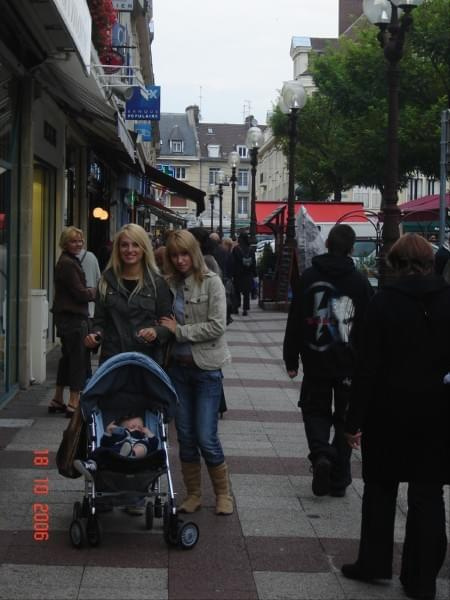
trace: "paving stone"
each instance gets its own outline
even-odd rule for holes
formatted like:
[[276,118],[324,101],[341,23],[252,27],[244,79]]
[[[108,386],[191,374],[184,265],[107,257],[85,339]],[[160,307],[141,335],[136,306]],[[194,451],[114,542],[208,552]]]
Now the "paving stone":
[[328,573],[313,574],[307,573],[270,572],[254,572],[255,580],[259,596],[259,600],[338,600],[346,598],[344,593],[335,575]]
[[[202,465],[202,509],[191,515],[178,515],[185,521],[192,521],[199,526],[200,540],[194,549],[187,552],[164,542],[162,519],[155,519],[153,529],[148,532],[142,517],[133,518],[118,509],[99,516],[102,527],[102,543],[96,548],[73,549],[68,536],[74,501],[81,501],[84,491],[84,479],[71,480],[61,477],[56,470],[54,458],[68,421],[61,416],[47,414],[47,405],[54,392],[56,366],[60,356],[58,347],[48,353],[47,383],[20,392],[0,409],[0,442],[6,449],[0,451],[0,599],[101,600],[154,598],[168,600],[300,600],[304,598],[344,598],[348,600],[359,598],[405,598],[398,582],[406,508],[406,485],[400,486],[394,545],[394,580],[375,588],[367,584],[344,580],[339,571],[341,565],[355,560],[358,549],[362,491],[360,451],[352,454],[353,482],[345,498],[317,497],[312,494],[310,465],[301,412],[297,406],[302,376],[289,381],[284,368],[281,351],[287,314],[259,311],[253,303],[250,319],[237,318],[227,332],[234,362],[224,367],[224,386],[228,409],[219,423],[219,430],[229,468],[236,503],[234,513],[227,517],[215,515],[215,497],[206,468]],[[50,535],[48,542],[35,542],[32,529],[32,505],[39,499],[49,505]],[[184,495],[174,421],[169,424],[169,455],[173,485],[178,505]],[[438,600],[448,600],[449,590],[446,584],[450,570],[450,551],[438,583]],[[33,450],[46,447],[50,451],[48,468],[38,469],[33,466]],[[33,481],[40,474],[49,477],[49,493],[41,499],[33,492]],[[167,490],[167,476],[160,479],[162,491]],[[445,495],[448,514],[448,490]]]

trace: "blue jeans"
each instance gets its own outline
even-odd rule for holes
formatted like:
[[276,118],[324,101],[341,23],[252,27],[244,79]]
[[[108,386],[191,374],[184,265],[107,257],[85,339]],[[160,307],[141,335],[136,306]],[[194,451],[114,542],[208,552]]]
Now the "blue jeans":
[[178,395],[179,403],[176,409],[175,420],[179,445],[179,455],[182,462],[199,462],[201,454],[208,466],[217,466],[224,462],[223,450],[218,435],[218,413],[222,392],[222,374],[221,370],[206,371],[194,366],[183,366],[175,365],[167,369]]

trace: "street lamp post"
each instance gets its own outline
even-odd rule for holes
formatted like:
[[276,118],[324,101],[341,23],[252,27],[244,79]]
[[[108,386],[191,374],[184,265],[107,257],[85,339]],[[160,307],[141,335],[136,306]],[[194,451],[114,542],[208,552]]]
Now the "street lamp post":
[[219,235],[221,239],[223,235],[223,186],[225,182],[225,175],[223,171],[219,170],[216,174],[216,182],[218,185],[219,207]]
[[288,165],[289,172],[288,185],[288,212],[285,243],[290,245],[295,246],[296,242],[295,237],[295,155],[297,136],[297,115],[299,111],[306,104],[306,93],[302,84],[297,80],[285,82],[282,89],[279,104],[280,108],[284,113],[289,115],[289,142]]
[[250,153],[251,175],[251,202],[250,225],[250,237],[249,241],[251,245],[256,245],[257,240],[256,239],[256,174],[258,150],[262,144],[263,138],[263,134],[260,128],[255,126],[249,128],[246,139],[246,145]]
[[[388,270],[386,262],[386,256],[393,243],[399,238],[400,211],[398,207],[398,168],[399,152],[398,148],[399,82],[399,63],[403,55],[405,36],[412,23],[412,9],[422,4],[423,0],[363,0],[363,10],[368,20],[379,27],[378,39],[388,63],[387,70],[388,92],[388,119],[386,165],[381,207],[383,225],[379,275],[380,285],[384,284],[388,276]],[[405,12],[400,16],[397,9],[401,9]]]
[[213,228],[214,226],[214,203],[216,191],[216,188],[214,184],[210,184],[209,189],[210,211],[210,221],[211,221],[210,226],[211,234],[214,230]]
[[233,241],[236,239],[235,228],[235,190],[237,178],[236,177],[236,170],[239,165],[240,161],[239,153],[236,151],[231,151],[228,156],[228,164],[232,171],[232,174],[230,178],[231,186],[231,217],[230,232],[230,236]]

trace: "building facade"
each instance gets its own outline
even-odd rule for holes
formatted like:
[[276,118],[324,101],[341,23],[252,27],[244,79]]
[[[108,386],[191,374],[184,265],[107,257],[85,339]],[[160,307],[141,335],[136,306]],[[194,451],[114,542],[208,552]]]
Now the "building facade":
[[[265,141],[259,154],[259,163],[260,181],[258,191],[258,199],[287,201],[288,191],[288,174],[287,161],[285,155],[275,147],[270,127],[265,131]],[[335,43],[337,39],[327,38],[314,38],[306,36],[295,36],[291,38],[290,55],[293,62],[293,79],[301,81],[308,95],[313,94],[316,88],[311,74],[309,70],[309,62],[311,55],[325,52],[328,44]],[[417,173],[410,178],[406,187],[398,192],[399,203],[411,200],[424,195],[439,193],[439,180],[430,180]],[[339,16],[338,35],[351,35],[352,28],[364,17],[360,0],[339,0]],[[366,209],[378,211],[381,204],[381,192],[376,188],[354,187],[342,192],[342,201],[363,202]]]
[[[241,161],[236,168],[235,197],[235,219],[236,229],[248,227],[250,218],[251,174],[250,158],[246,144],[247,129],[256,123],[253,117],[247,117],[243,124],[201,123],[199,107],[194,105],[186,108],[185,113],[162,113],[160,123],[161,138],[160,143],[160,154],[157,160],[159,167],[166,170],[175,177],[205,191],[208,196],[207,206],[200,215],[195,215],[195,209],[190,202],[173,192],[165,191],[160,200],[186,218],[189,227],[198,223],[216,230],[220,228],[220,213],[222,213],[222,229],[225,235],[229,234],[231,222],[232,192],[231,180],[232,172],[228,164],[228,157],[231,151],[237,151]],[[224,173],[225,181],[222,187],[222,212],[220,209],[220,198],[217,175],[220,170]]]
[[[159,139],[157,117],[141,119],[127,113],[133,97],[140,94],[147,105],[150,94],[156,94],[151,55],[153,29],[151,0],[103,0],[101,4],[87,0],[53,0],[38,2],[0,0],[0,183],[0,403],[16,390],[42,378],[41,363],[46,351],[55,341],[51,310],[53,295],[53,270],[59,255],[58,241],[62,229],[69,224],[84,230],[88,248],[97,252],[123,223],[133,221],[145,223],[146,215],[154,211],[180,224],[177,216],[162,207],[147,206],[155,197],[161,174],[154,166]],[[203,211],[203,193],[183,187],[181,193],[192,194]],[[163,178],[167,187],[179,185],[174,178]]]

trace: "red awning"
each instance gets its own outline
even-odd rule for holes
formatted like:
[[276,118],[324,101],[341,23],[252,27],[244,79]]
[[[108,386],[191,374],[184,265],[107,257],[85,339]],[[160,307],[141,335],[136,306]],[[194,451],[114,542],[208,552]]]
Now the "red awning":
[[[294,206],[296,216],[301,206],[304,206],[315,223],[320,224],[333,224],[340,220],[347,223],[352,222],[367,222],[367,218],[364,214],[364,203],[354,202],[296,202]],[[272,230],[264,223],[268,217],[272,214],[274,219],[280,212],[276,210],[286,206],[286,210],[281,212],[281,222],[286,225],[287,218],[287,203],[283,202],[256,201],[257,233],[272,233]]]
[[[415,212],[428,212],[439,211],[440,205],[440,195],[436,194],[434,195],[429,195],[418,198],[402,204],[398,205],[400,210],[405,214],[409,214]],[[446,193],[446,206],[449,207],[450,205],[450,193]]]

